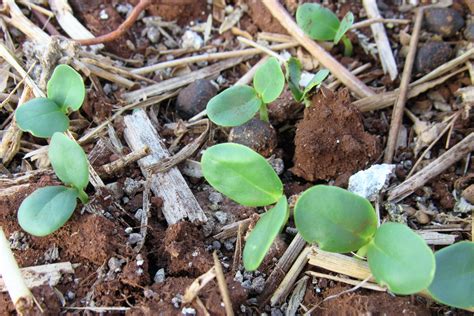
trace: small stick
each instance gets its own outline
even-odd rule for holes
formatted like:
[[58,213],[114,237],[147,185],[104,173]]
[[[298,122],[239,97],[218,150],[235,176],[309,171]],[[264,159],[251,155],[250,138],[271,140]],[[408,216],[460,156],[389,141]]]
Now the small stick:
[[[323,278],[331,280],[348,284],[353,285],[358,285],[360,282],[360,280],[355,280],[347,278],[343,278],[335,276],[329,274],[321,273],[313,271],[307,271],[306,273],[309,275],[320,278]],[[372,283],[366,283],[360,287],[376,291],[385,292],[387,291],[387,289]]]
[[223,300],[226,313],[227,316],[233,316],[234,314],[227,285],[225,278],[220,261],[219,260],[216,252],[213,253],[215,272],[216,270],[216,276],[220,292]]
[[311,247],[307,246],[299,255],[295,262],[291,268],[288,272],[283,280],[272,296],[270,301],[272,306],[284,301],[290,292],[297,278],[305,266],[308,261],[308,256],[311,251]]
[[411,20],[407,19],[391,19],[380,17],[376,17],[374,18],[370,18],[353,24],[350,29],[352,30],[355,29],[366,27],[376,23],[380,23],[389,24],[389,23],[396,24],[407,24],[411,22]]
[[33,307],[34,301],[34,297],[26,285],[20,270],[12,252],[10,248],[10,245],[1,227],[0,228],[0,272],[11,299],[19,315],[24,315]]
[[269,48],[259,44],[253,41],[241,36],[237,37],[237,39],[243,43],[253,47],[279,60],[280,63],[284,63],[285,61],[285,59],[283,58],[278,54]]
[[406,58],[399,90],[399,94],[393,109],[391,122],[384,158],[384,162],[389,164],[392,162],[396,147],[399,132],[402,122],[405,105],[407,98],[413,65],[416,54],[418,41],[423,19],[423,9],[419,8],[415,17],[415,22],[410,41],[409,51]]
[[[255,55],[261,53],[261,49],[251,48],[247,49],[240,50],[212,53],[211,54],[207,53],[195,56],[186,57],[169,61],[159,63],[154,65],[146,66],[141,68],[133,69],[131,72],[135,74],[141,74],[141,75],[153,72],[157,70],[176,66],[186,64],[204,61],[214,60],[227,59],[238,57],[251,55]],[[281,50],[290,48],[298,46],[300,44],[294,41],[285,43],[273,45],[268,48],[274,50]]]
[[234,272],[239,270],[239,266],[241,262],[242,250],[242,224],[239,224],[237,233],[237,237],[234,254],[232,267],[232,271]]
[[301,45],[307,49],[310,54],[314,57],[326,68],[353,92],[360,97],[365,97],[376,94],[371,89],[355,76],[351,73],[333,57],[315,42],[305,35],[303,31],[301,30],[278,0],[262,0],[262,1],[271,13],[280,23]]
[[135,7],[125,21],[115,30],[107,34],[93,38],[87,39],[83,39],[75,40],[80,44],[86,46],[99,44],[115,40],[124,34],[135,22],[138,18],[141,13],[146,7],[152,3],[152,0],[141,0]]
[[107,164],[102,167],[105,172],[109,175],[112,175],[117,172],[117,171],[122,169],[128,165],[146,156],[150,153],[150,151],[149,147],[145,146],[143,148],[137,151],[134,151],[112,162]]
[[216,272],[215,267],[213,267],[205,273],[201,275],[197,278],[191,283],[186,290],[183,298],[183,302],[186,304],[191,303],[198,295],[201,289],[203,288],[216,277]]
[[46,9],[41,6],[34,3],[30,1],[24,0],[18,0],[18,2],[26,6],[32,11],[36,11],[42,14],[48,16],[46,17],[52,18],[54,17],[54,13]]
[[414,175],[396,187],[389,191],[388,201],[399,201],[412,194],[415,190],[440,174],[453,164],[460,160],[469,153],[474,150],[474,133],[471,133],[460,142],[439,157]]
[[[396,79],[398,75],[398,71],[397,66],[385,29],[384,25],[381,23],[374,23],[370,25],[378,50],[379,57],[384,73],[388,72],[392,81]],[[363,0],[363,5],[367,13],[368,17],[373,19],[382,18],[381,16],[375,0]]]
[[40,22],[42,24],[42,28],[46,28],[50,35],[53,35],[58,36],[62,34],[50,23],[50,18],[46,18],[41,12],[34,10],[31,11]]

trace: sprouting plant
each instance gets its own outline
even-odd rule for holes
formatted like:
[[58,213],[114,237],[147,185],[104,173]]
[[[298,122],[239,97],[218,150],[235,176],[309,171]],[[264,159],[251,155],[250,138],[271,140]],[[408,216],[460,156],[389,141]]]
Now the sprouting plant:
[[428,290],[431,296],[437,301],[444,304],[459,308],[470,309],[474,309],[474,242],[463,241],[444,248],[435,253],[436,263],[436,271],[434,279]]
[[302,90],[299,83],[301,79],[302,70],[301,64],[299,60],[293,57],[291,57],[286,63],[286,79],[290,90],[294,98],[298,102],[304,102],[306,106],[310,106],[309,97],[310,91],[315,87],[319,86],[326,78],[329,74],[329,70],[325,69],[322,69],[316,73],[306,87]]
[[18,107],[15,113],[15,118],[18,125],[22,130],[30,132],[34,136],[46,138],[51,137],[48,153],[49,160],[57,176],[66,186],[49,186],[38,189],[23,201],[18,212],[18,220],[21,227],[30,234],[38,236],[45,236],[60,228],[71,216],[76,206],[78,197],[82,203],[87,203],[88,197],[84,191],[89,181],[89,174],[87,158],[81,146],[62,133],[68,129],[69,121],[67,115],[70,110],[78,110],[84,101],[85,93],[84,83],[81,76],[72,68],[66,65],[59,65],[55,69],[47,85],[47,98],[35,98]]
[[[399,294],[412,294],[427,288],[433,279],[435,271],[435,259],[433,253],[422,238],[404,225],[396,223],[385,223],[378,228],[375,212],[371,204],[365,199],[341,188],[322,185],[317,185],[305,191],[299,198],[294,208],[294,217],[296,228],[305,240],[310,243],[317,243],[322,250],[341,253],[356,251],[361,255],[366,255],[372,274],[379,283],[386,286],[393,292]],[[270,210],[263,214],[249,235],[243,253],[244,268],[251,271],[258,268],[278,233],[282,230],[289,217],[287,200],[283,193],[281,181],[266,160],[261,156],[247,147],[238,144],[226,143],[210,147],[203,154],[201,162],[204,177],[214,188],[240,204],[247,206],[266,206],[276,203]]]
[[272,57],[257,69],[253,82],[253,88],[247,85],[237,85],[229,88],[223,91],[211,99],[207,105],[207,113],[209,118],[218,125],[229,127],[242,125],[254,117],[257,111],[260,111],[260,119],[267,122],[269,121],[268,115],[267,104],[277,99],[283,90],[285,82],[285,78],[281,69],[279,62],[276,58]]
[[299,6],[296,13],[296,20],[299,27],[311,38],[318,41],[333,41],[336,45],[341,39],[345,47],[344,54],[346,56],[351,56],[353,49],[351,41],[345,34],[351,27],[354,21],[354,15],[349,11],[345,16],[341,22],[334,13],[330,10],[321,6],[321,5],[313,3],[306,3]]
[[26,198],[20,206],[18,213],[18,220],[21,227],[30,234],[37,236],[45,236],[55,231],[65,224],[72,214],[76,206],[76,199],[79,198],[82,203],[87,203],[88,197],[84,190],[88,184],[89,180],[88,162],[85,154],[81,147],[75,142],[62,133],[57,132],[53,134],[49,147],[48,154],[52,167],[57,176],[66,186],[49,186],[38,189]]
[[67,65],[58,65],[55,69],[47,85],[47,98],[35,98],[25,103],[18,108],[15,113],[15,119],[21,130],[30,132],[34,136],[45,138],[51,137],[56,132],[63,132],[67,130],[69,126],[69,119],[67,115],[70,111],[77,111],[81,106],[85,97],[85,90],[84,83],[81,76],[74,69]]

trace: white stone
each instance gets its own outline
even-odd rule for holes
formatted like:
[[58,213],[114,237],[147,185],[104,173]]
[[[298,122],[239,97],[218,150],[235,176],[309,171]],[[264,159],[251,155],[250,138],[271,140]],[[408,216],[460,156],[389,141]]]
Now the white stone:
[[380,164],[371,166],[370,168],[366,170],[360,171],[350,177],[349,180],[348,190],[352,192],[370,200],[375,200],[379,192],[387,183],[395,168],[395,165],[391,164]]
[[191,48],[192,49],[200,49],[203,45],[204,42],[200,35],[199,36],[196,32],[189,30],[187,30],[182,37],[182,48],[187,49]]

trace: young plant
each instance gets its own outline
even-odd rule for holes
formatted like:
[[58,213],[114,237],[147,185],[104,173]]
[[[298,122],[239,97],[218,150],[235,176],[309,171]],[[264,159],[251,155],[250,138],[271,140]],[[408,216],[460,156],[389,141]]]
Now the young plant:
[[337,45],[341,39],[345,47],[344,54],[346,56],[351,56],[353,49],[352,44],[347,35],[345,35],[352,25],[354,21],[354,15],[349,11],[345,16],[341,22],[332,11],[315,3],[306,3],[299,6],[296,13],[296,20],[299,27],[311,38],[318,41],[332,41]]
[[67,65],[58,65],[55,69],[47,85],[47,98],[35,98],[21,105],[15,112],[15,119],[21,130],[30,132],[34,136],[45,138],[51,137],[56,132],[63,132],[67,130],[69,126],[69,119],[67,115],[70,111],[77,111],[81,106],[85,97],[85,89],[83,79],[74,69]]
[[322,69],[316,73],[306,87],[302,90],[299,83],[301,79],[302,70],[301,64],[299,60],[293,57],[291,57],[286,64],[286,79],[290,90],[294,98],[298,102],[304,102],[307,107],[310,105],[310,92],[313,88],[318,86],[326,79],[329,74],[329,70],[325,69]]
[[[412,294],[427,288],[433,279],[435,268],[434,255],[421,237],[404,225],[396,223],[386,223],[378,228],[375,212],[371,204],[365,199],[338,187],[317,185],[305,191],[299,198],[294,209],[295,225],[302,237],[309,243],[317,243],[322,250],[343,253],[359,250],[360,255],[367,255],[369,266],[374,277],[381,284],[386,286],[393,292],[399,294]],[[204,178],[217,190],[237,202],[247,206],[263,206],[277,204],[263,215],[249,234],[243,253],[244,268],[250,271],[258,268],[275,238],[288,220],[289,212],[286,198],[283,194],[282,183],[267,161],[257,153],[242,145],[227,143],[210,147],[204,153],[201,161]]]
[[71,216],[77,204],[76,199],[79,198],[84,205],[88,201],[88,197],[84,190],[88,184],[89,180],[88,162],[85,154],[81,147],[75,142],[62,133],[54,133],[48,151],[48,155],[52,166],[57,176],[67,186],[49,186],[38,189],[25,199],[20,206],[18,213],[18,220],[21,227],[27,232],[36,236],[45,236],[55,231],[64,225]]
[[207,105],[207,114],[211,121],[220,126],[232,127],[241,125],[253,118],[257,111],[260,111],[260,119],[267,122],[269,121],[268,115],[267,104],[275,100],[282,93],[285,83],[285,79],[279,63],[276,58],[272,57],[257,69],[253,82],[254,88],[246,85],[238,85],[228,88],[211,99]]

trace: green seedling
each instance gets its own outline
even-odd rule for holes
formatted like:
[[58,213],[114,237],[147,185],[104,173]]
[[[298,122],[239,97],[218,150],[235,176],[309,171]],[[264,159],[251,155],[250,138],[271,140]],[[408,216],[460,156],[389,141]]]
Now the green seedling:
[[[386,223],[378,228],[375,212],[371,204],[365,199],[338,187],[320,185],[316,185],[302,193],[295,206],[294,217],[296,228],[304,239],[310,243],[317,243],[322,250],[342,253],[357,251],[362,255],[366,255],[372,274],[379,283],[386,286],[393,292],[399,294],[412,294],[427,288],[433,279],[435,268],[435,260],[434,255],[421,237],[402,224],[394,223]],[[253,150],[239,144],[225,143],[208,148],[204,153],[201,162],[204,177],[215,189],[237,202],[247,206],[266,206],[276,203],[270,210],[263,214],[248,236],[243,253],[244,268],[251,271],[259,267],[274,240],[286,223],[289,215],[287,199],[283,194],[282,183],[267,161]]]
[[313,3],[306,3],[299,6],[296,13],[296,20],[299,27],[311,38],[318,41],[332,41],[337,44],[342,40],[344,47],[344,56],[351,56],[353,49],[352,44],[347,35],[345,35],[352,25],[354,21],[354,15],[349,11],[345,16],[341,22],[334,13],[330,10],[321,6],[321,5]]
[[311,104],[309,100],[310,92],[313,88],[319,86],[326,79],[329,74],[329,70],[325,69],[322,69],[315,74],[307,86],[302,90],[299,84],[301,78],[302,70],[301,64],[299,60],[293,57],[291,57],[286,64],[286,79],[288,83],[288,86],[294,98],[298,102],[304,102],[307,107]]
[[439,302],[448,305],[459,308],[470,309],[474,309],[474,242],[463,241],[449,246],[436,252],[435,256],[436,260],[436,271],[434,279],[428,290],[432,297]]
[[82,203],[87,203],[88,199],[87,195],[84,190],[89,181],[88,160],[82,148],[77,143],[61,133],[54,133],[48,151],[48,155],[52,166],[57,176],[66,186],[49,186],[38,189],[25,199],[20,206],[18,213],[18,220],[21,227],[30,234],[37,236],[45,236],[55,231],[65,224],[72,215],[77,203],[75,199],[79,198]]
[[83,79],[74,69],[67,65],[58,65],[55,69],[47,85],[47,98],[35,98],[21,105],[15,112],[15,119],[21,130],[30,132],[34,136],[45,138],[51,137],[56,132],[63,132],[67,130],[69,126],[69,119],[67,115],[70,111],[77,111],[81,106],[85,97],[85,89]]
[[230,127],[242,125],[254,117],[258,110],[260,113],[260,119],[267,122],[269,121],[268,115],[267,104],[275,100],[282,93],[285,82],[285,78],[277,59],[272,57],[257,69],[253,82],[254,88],[246,85],[237,85],[227,89],[212,98],[207,105],[207,114],[211,121],[220,126]]

